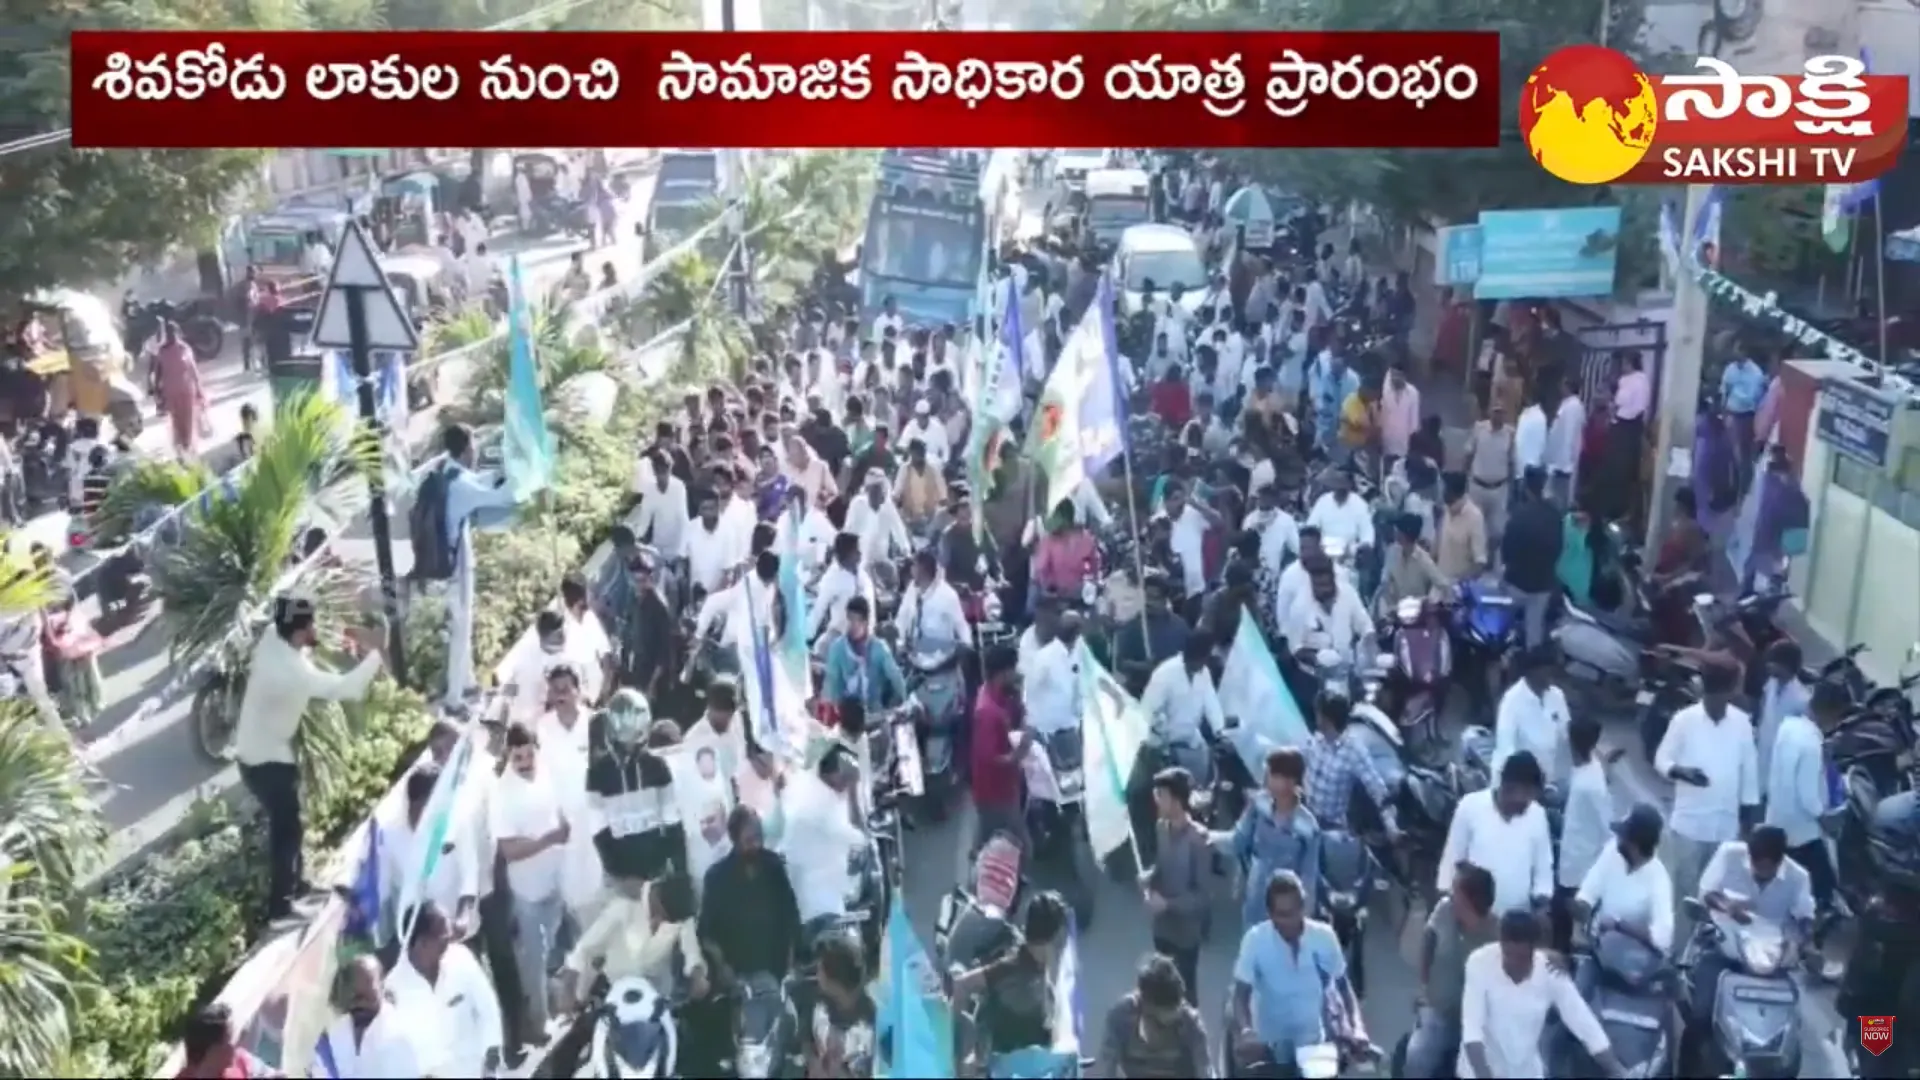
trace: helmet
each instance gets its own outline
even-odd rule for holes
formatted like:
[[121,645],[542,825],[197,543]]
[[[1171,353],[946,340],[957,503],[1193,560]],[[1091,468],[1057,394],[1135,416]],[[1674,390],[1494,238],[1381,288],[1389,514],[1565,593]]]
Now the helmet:
[[1905,791],[1889,796],[1878,803],[1867,822],[1867,843],[1874,870],[1881,883],[1920,895],[1920,793]]
[[611,697],[604,710],[608,735],[614,742],[629,744],[638,742],[645,736],[652,724],[651,708],[645,696],[634,688],[622,688]]

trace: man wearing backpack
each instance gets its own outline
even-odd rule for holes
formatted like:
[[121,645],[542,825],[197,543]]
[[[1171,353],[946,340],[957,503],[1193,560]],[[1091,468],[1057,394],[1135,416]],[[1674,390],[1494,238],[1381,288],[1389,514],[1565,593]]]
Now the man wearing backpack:
[[516,504],[504,473],[479,473],[472,468],[475,454],[471,432],[465,426],[453,425],[443,435],[444,458],[420,484],[409,519],[414,560],[410,580],[451,582],[447,592],[449,627],[446,703],[455,709],[463,705],[468,689],[473,686],[472,621],[474,606],[474,575],[470,527],[491,528],[506,525]]

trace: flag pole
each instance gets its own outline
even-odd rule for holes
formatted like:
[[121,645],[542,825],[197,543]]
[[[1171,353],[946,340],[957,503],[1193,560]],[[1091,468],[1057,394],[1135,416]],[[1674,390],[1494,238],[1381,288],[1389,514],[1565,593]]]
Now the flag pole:
[[1874,207],[1874,224],[1873,237],[1876,271],[1877,316],[1878,330],[1878,360],[1883,369],[1888,362],[1888,332],[1885,279],[1884,230],[1880,189],[1876,186],[1873,197]]

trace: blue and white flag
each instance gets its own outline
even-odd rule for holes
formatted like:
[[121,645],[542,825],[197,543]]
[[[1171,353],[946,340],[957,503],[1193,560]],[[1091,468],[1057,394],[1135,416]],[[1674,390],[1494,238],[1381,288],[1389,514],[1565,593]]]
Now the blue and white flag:
[[380,872],[383,838],[378,814],[367,821],[367,840],[361,863],[349,892],[344,932],[347,936],[378,942],[381,930],[383,893]]
[[884,1062],[885,1074],[892,1077],[929,1078],[954,1078],[953,1024],[937,972],[906,913],[902,897],[896,891],[891,904],[882,943],[884,981],[878,989],[875,1030],[878,1040],[891,1045],[890,1060]]
[[[750,711],[754,739],[765,751],[796,760],[804,757],[812,724],[806,708],[808,678],[794,679],[786,655],[791,645],[775,639],[775,630],[764,623],[761,598],[749,595],[746,618],[728,618],[727,630],[742,661],[742,682],[743,702]],[[802,669],[807,671],[804,651],[799,659]],[[790,607],[788,617],[791,628],[793,615]]]
[[516,502],[526,502],[535,492],[553,486],[555,467],[555,443],[547,427],[532,340],[531,315],[527,305],[518,257],[509,263],[510,302],[509,306],[510,370],[505,402],[503,467]]
[[[1824,189],[1822,211],[1822,235],[1829,249],[1837,254],[1845,252],[1850,243],[1854,216],[1870,205],[1879,192],[1876,178],[1858,182],[1827,184]],[[1870,74],[1872,66],[1869,52],[1862,48],[1859,59]]]
[[1083,1047],[1084,1007],[1080,983],[1077,920],[1069,913],[1066,943],[1059,956],[1054,974],[1052,992],[1052,1008],[1054,1039],[1053,1050],[1057,1053],[1079,1055]]
[[1236,635],[1228,653],[1217,690],[1222,709],[1230,725],[1223,733],[1253,777],[1265,776],[1266,754],[1282,746],[1306,746],[1311,735],[1302,704],[1298,703],[1287,685],[1252,612],[1243,608]]
[[419,904],[427,897],[428,887],[446,853],[459,806],[462,790],[475,753],[475,733],[469,732],[462,736],[443,767],[421,815],[417,830],[419,861],[401,887],[399,910],[399,941],[410,939]]
[[1109,318],[1100,313],[1112,300],[1110,284],[1103,278],[1095,300],[1065,341],[1058,361],[1048,377],[1027,443],[1048,481],[1043,513],[1048,514],[1062,502],[1072,497],[1084,480],[1099,473],[1123,452],[1113,354],[1109,341]]
[[321,1080],[342,1080],[342,1075],[331,1039],[330,1033],[323,1033],[316,1046],[312,1069],[313,1075]]

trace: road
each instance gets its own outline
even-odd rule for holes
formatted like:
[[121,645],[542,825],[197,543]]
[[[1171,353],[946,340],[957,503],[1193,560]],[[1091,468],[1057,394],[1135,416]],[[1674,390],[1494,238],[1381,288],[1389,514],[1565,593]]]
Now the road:
[[[101,659],[104,706],[101,717],[82,734],[82,757],[97,774],[97,792],[111,832],[107,873],[176,827],[197,800],[220,796],[237,784],[237,772],[203,757],[186,722],[189,694],[162,702],[157,709],[140,705],[168,683],[172,672],[163,617],[153,617],[142,627],[117,634]],[[215,422],[214,442],[224,444],[237,431],[240,406],[249,402],[269,416],[272,399],[260,373],[241,371],[237,355],[212,363],[208,395]],[[501,254],[519,254],[532,290],[550,288],[564,273],[572,254],[586,247],[577,241],[524,242],[505,235],[489,246]],[[641,264],[638,244],[630,225],[617,230],[617,245],[592,252],[587,263],[597,278],[599,263],[611,260],[624,280]],[[344,561],[372,569],[376,557],[364,517],[351,525],[333,549]],[[66,514],[46,514],[29,526],[32,536],[65,551]],[[430,438],[436,426],[430,413],[412,417],[409,439],[415,446]],[[410,567],[402,514],[396,522],[395,557],[402,576]],[[630,204],[644,208],[651,191],[652,173],[637,179]],[[164,450],[164,434],[152,423],[142,448]],[[157,436],[160,442],[148,448],[145,443]]]
[[[1137,892],[1105,880],[1098,898],[1097,916],[1079,944],[1087,1029],[1095,1032],[1106,1007],[1133,986],[1139,962],[1150,950],[1147,914]],[[1385,1051],[1410,1030],[1415,1016],[1416,972],[1412,964],[1421,924],[1417,918],[1401,923],[1404,906],[1397,897],[1375,902],[1365,952],[1368,991],[1363,1006],[1371,1038]],[[923,942],[930,946],[940,897],[954,885],[955,851],[963,840],[956,825],[913,832],[906,843],[905,891],[910,913]],[[1223,886],[1214,906],[1214,931],[1200,962],[1201,1010],[1217,1049],[1223,1005],[1239,936],[1239,910]],[[1802,1075],[1810,1078],[1848,1075],[1831,1033],[1841,1030],[1830,992],[1823,989],[1803,995],[1802,1018],[1808,1044]],[[1615,786],[1621,814],[1636,800],[1667,802],[1642,768],[1624,768]]]

